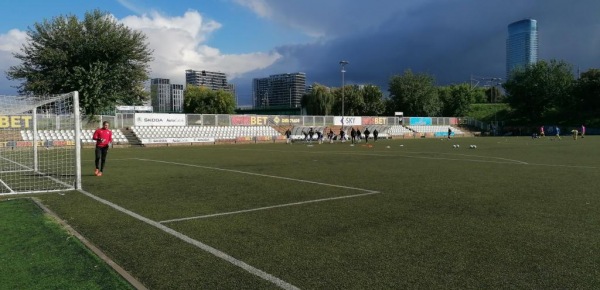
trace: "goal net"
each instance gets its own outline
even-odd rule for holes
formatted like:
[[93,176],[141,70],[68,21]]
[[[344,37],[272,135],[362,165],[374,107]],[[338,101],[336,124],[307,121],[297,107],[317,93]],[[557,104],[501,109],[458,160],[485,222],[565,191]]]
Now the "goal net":
[[81,189],[81,147],[80,143],[81,127],[78,92],[65,93],[67,94],[40,96],[0,96],[0,195],[61,191]]

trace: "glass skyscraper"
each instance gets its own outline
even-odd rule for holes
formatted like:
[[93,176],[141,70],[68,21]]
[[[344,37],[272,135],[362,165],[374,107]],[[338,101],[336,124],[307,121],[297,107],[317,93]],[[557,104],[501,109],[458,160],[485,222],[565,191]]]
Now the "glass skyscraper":
[[508,78],[512,70],[518,67],[524,67],[536,63],[538,58],[538,36],[537,21],[533,19],[525,19],[509,24],[508,27],[508,37],[506,43],[506,77]]

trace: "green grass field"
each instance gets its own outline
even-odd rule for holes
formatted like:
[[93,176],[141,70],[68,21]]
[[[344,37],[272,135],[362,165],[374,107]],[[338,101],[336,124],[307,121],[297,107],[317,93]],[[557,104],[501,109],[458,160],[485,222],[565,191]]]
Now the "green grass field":
[[33,201],[25,199],[15,199],[0,202],[0,211],[2,218],[0,222],[0,289],[134,289],[104,262],[95,256],[76,238],[67,233],[54,219],[44,213]]
[[[343,144],[265,144],[111,149],[103,177],[93,176],[93,150],[84,148],[84,192],[37,195],[39,199],[150,289],[295,289],[383,289],[430,288],[455,289],[476,288],[591,289],[600,286],[600,137],[590,136],[576,141],[566,136],[561,140],[502,137],[402,140],[381,140],[371,146]],[[478,149],[469,149],[469,144],[476,144]]]

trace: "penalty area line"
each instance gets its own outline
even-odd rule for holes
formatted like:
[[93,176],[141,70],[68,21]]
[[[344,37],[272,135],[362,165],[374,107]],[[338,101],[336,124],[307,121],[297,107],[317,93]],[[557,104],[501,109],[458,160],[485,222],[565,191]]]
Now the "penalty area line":
[[91,198],[116,210],[157,228],[181,240],[197,247],[198,248],[232,264],[246,271],[251,274],[270,282],[283,289],[295,290],[299,288],[283,280],[250,265],[227,254],[219,250],[172,229],[159,223],[122,207],[109,201],[83,190],[79,190],[77,191]]
[[359,197],[376,194],[381,192],[376,191],[372,191],[367,193],[351,195],[326,198],[290,203],[256,208],[236,211],[220,213],[204,215],[191,217],[181,218],[160,221],[158,222],[163,224],[167,223],[199,219],[230,215],[244,213],[271,209],[285,207],[301,205],[305,204],[322,202],[342,199]]
[[230,172],[264,177],[280,179],[298,182],[320,185],[360,191],[367,192],[374,192],[371,190],[346,186],[319,182],[307,180],[286,177],[264,174],[250,172],[237,170],[214,167],[199,165],[183,163],[166,161],[147,159],[139,158],[133,158],[136,160],[162,163],[167,164],[184,166],[214,170]]

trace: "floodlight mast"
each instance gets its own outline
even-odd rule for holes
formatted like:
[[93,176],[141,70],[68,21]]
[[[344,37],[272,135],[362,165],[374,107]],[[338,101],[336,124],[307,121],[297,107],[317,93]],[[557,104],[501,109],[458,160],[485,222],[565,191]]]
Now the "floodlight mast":
[[342,85],[342,129],[344,126],[344,98],[345,100],[344,91],[345,81],[344,77],[345,69],[345,65],[349,64],[349,62],[345,60],[343,60],[339,62],[339,63],[341,67]]

